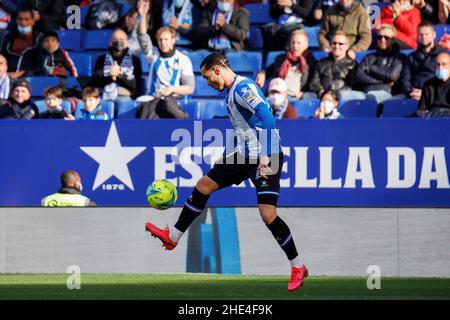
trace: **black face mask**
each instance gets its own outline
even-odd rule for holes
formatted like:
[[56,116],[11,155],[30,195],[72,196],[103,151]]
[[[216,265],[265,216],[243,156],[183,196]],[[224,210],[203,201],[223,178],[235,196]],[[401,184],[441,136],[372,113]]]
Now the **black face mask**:
[[111,50],[115,52],[121,52],[125,50],[125,46],[123,42],[115,41],[116,42],[112,42],[111,46]]

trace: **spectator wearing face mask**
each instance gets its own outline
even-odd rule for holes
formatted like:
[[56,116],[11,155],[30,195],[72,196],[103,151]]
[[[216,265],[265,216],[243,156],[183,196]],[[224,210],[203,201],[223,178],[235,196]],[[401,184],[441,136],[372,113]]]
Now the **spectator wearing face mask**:
[[205,14],[203,19],[193,33],[198,41],[198,48],[203,49],[207,49],[220,52],[235,51],[245,51],[247,47],[245,43],[249,32],[249,13],[246,9],[239,7],[239,4],[234,0],[219,0],[215,9],[209,11]]
[[339,104],[339,100],[337,95],[334,91],[328,90],[322,93],[320,100],[320,105],[318,109],[316,109],[314,117],[318,119],[326,119],[330,120],[343,119],[344,117],[338,110]]
[[294,119],[298,118],[297,112],[293,106],[289,103],[288,98],[288,91],[286,83],[283,79],[279,78],[275,78],[270,81],[268,92],[268,96],[267,98],[271,106],[273,114],[276,119]]
[[9,75],[13,78],[19,78],[28,75],[34,75],[38,69],[38,62],[37,58],[41,44],[42,34],[35,29],[35,21],[33,11],[30,9],[21,9],[18,13],[16,20],[17,24],[16,29],[7,34],[2,38],[1,49],[1,54],[7,59],[10,72]]
[[450,117],[450,53],[444,52],[438,55],[436,59],[436,68],[435,77],[427,81],[423,86],[421,99],[418,107],[419,113],[432,117]]
[[163,5],[162,26],[171,27],[177,30],[176,41],[177,46],[188,47],[192,46],[192,41],[189,32],[192,30],[194,23],[193,11],[194,7],[190,0],[166,0]]
[[96,63],[93,77],[90,86],[103,88],[103,100],[111,100],[135,98],[140,87],[140,83],[142,71],[140,59],[132,54],[128,47],[128,35],[121,29],[116,29],[111,36],[110,42],[110,46],[107,52],[99,57]]

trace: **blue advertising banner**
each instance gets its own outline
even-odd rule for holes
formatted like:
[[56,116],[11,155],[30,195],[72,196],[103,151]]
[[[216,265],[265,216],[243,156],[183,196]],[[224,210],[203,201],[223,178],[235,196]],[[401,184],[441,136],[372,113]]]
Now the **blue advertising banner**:
[[[230,121],[223,119],[202,121],[180,120],[123,120],[111,121],[71,121],[49,120],[17,121],[5,120],[0,122],[0,206],[39,206],[41,198],[59,189],[59,178],[62,171],[72,169],[81,174],[85,195],[101,206],[146,206],[146,187],[156,178],[170,179],[177,187],[179,196],[176,206],[182,206],[200,177],[206,174],[212,163],[222,154],[227,141],[226,130],[231,128]],[[279,206],[419,206],[450,207],[449,163],[450,119],[348,119],[336,121],[308,120],[279,120],[278,125],[283,144],[284,160]],[[256,190],[247,180],[240,185],[218,191],[210,199],[209,206],[256,206]],[[181,142],[185,147],[181,150],[176,148]]]

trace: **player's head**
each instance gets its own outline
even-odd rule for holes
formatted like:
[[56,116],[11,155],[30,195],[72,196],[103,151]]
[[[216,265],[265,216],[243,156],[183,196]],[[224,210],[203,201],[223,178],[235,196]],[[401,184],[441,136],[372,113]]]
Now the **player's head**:
[[201,73],[208,83],[208,85],[221,92],[225,87],[225,83],[224,74],[231,69],[230,68],[228,60],[223,54],[217,53],[212,53],[205,58],[202,62],[200,66]]
[[78,172],[77,172],[73,170],[67,170],[62,173],[60,178],[62,187],[67,187],[74,188],[81,192],[82,190],[81,178]]

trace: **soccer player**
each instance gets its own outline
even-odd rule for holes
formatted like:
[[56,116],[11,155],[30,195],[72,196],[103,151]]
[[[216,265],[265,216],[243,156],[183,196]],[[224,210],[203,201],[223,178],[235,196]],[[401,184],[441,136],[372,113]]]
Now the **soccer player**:
[[270,107],[263,93],[252,80],[236,75],[230,67],[227,58],[219,53],[213,53],[206,57],[202,62],[200,67],[202,75],[207,81],[208,85],[219,91],[226,88],[228,92],[226,99],[228,111],[237,137],[237,146],[235,152],[224,156],[207,174],[198,181],[190,197],[186,202],[176,224],[172,227],[161,229],[148,222],[145,229],[162,241],[164,247],[168,250],[174,249],[183,234],[194,220],[202,213],[211,194],[215,191],[251,179],[257,190],[258,209],[263,220],[282,249],[286,254],[291,264],[291,277],[287,290],[292,291],[299,288],[308,275],[308,271],[299,256],[290,230],[286,223],[278,216],[276,208],[280,187],[280,176],[282,171],[283,157],[281,150],[280,139]]

